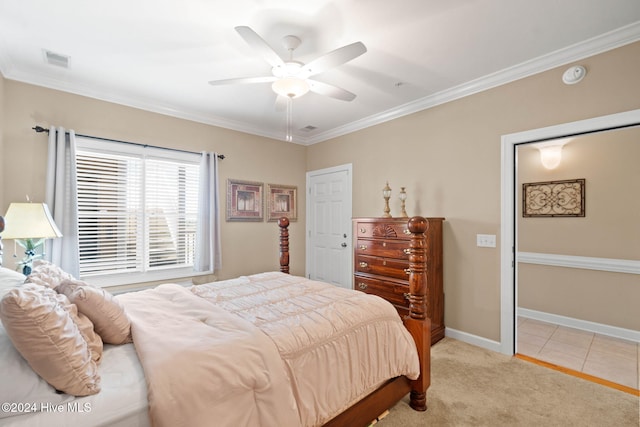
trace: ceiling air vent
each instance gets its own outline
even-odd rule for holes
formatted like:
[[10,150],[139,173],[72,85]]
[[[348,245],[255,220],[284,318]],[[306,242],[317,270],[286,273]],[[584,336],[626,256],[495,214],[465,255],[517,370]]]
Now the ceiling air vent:
[[306,132],[310,132],[318,128],[316,126],[308,125],[304,127],[299,130]]
[[69,63],[70,57],[68,56],[56,53],[44,49],[45,58],[46,62],[50,65],[58,66],[64,68],[69,68]]

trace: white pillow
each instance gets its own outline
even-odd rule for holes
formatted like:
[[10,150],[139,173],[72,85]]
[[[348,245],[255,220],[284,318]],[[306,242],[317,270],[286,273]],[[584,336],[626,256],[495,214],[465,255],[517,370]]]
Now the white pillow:
[[25,282],[26,276],[18,272],[4,267],[0,267],[0,299],[10,290],[20,285]]

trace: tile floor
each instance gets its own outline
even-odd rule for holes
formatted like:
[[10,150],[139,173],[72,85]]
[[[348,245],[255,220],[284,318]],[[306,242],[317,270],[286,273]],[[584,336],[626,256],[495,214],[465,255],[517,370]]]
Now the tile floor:
[[518,353],[574,370],[635,389],[639,389],[640,377],[640,344],[633,342],[531,319],[518,317],[517,345]]

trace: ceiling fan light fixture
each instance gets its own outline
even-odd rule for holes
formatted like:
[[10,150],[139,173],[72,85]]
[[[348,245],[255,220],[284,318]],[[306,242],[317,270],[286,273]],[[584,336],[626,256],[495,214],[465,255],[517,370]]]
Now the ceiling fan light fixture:
[[280,78],[285,77],[296,77],[303,65],[301,62],[295,61],[290,61],[282,64],[277,65],[272,68],[272,74],[276,77]]
[[279,95],[284,96],[291,99],[300,97],[308,92],[310,88],[309,83],[305,80],[299,78],[293,77],[285,77],[273,82],[272,87],[273,91]]

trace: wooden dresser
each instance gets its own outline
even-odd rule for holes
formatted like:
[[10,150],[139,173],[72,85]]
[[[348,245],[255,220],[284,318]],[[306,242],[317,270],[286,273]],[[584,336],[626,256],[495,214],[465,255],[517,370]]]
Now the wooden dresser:
[[[354,254],[354,288],[370,294],[375,294],[391,302],[403,317],[409,313],[408,286],[409,249],[410,235],[407,224],[409,218],[353,218]],[[444,337],[443,253],[442,230],[443,218],[426,218],[428,225],[426,235],[427,314],[431,321],[432,334],[431,339],[432,345]]]

